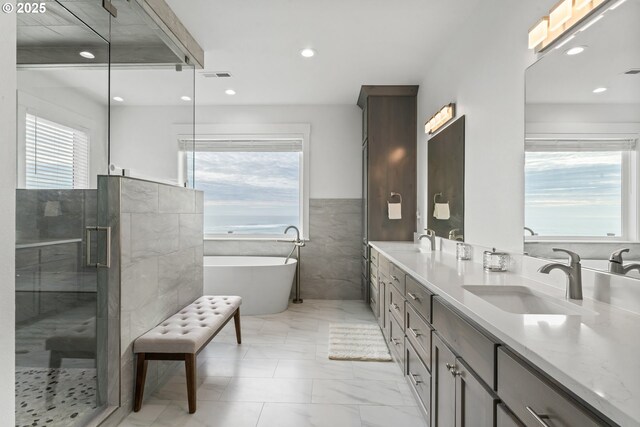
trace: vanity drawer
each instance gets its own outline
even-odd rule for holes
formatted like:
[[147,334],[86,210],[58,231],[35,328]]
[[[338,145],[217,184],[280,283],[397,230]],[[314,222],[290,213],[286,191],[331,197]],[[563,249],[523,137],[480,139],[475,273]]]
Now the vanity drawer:
[[401,367],[404,367],[404,337],[404,333],[401,327],[394,317],[391,317],[389,324],[389,347],[395,357],[397,361],[399,361]]
[[545,420],[549,425],[561,427],[579,426],[583,427],[608,425],[591,414],[570,396],[558,388],[554,386],[508,350],[501,347],[498,351],[498,395],[514,414],[527,425],[542,425],[531,411],[534,411],[538,416],[545,415],[549,418]]
[[386,285],[390,288],[388,306],[390,311],[392,315],[404,331],[405,304],[403,295],[393,286]]
[[431,390],[431,376],[429,370],[418,355],[419,354],[408,339],[405,343],[405,372],[408,378],[410,385],[417,395],[427,414],[430,414]]
[[498,403],[496,409],[496,427],[525,427],[515,416],[503,403]]
[[404,295],[406,287],[405,278],[406,280],[406,273],[395,265],[391,263],[390,266],[390,270],[389,275],[391,283]]
[[378,319],[380,315],[380,311],[379,300],[378,289],[370,285],[369,293],[370,297],[370,306],[374,315],[376,319]]
[[370,249],[370,253],[369,258],[372,266],[378,267],[379,253],[375,249],[371,247]]
[[390,262],[383,256],[378,253],[377,255],[378,263],[378,270],[379,274],[383,274],[387,276],[389,276],[390,270]]
[[376,282],[377,284],[378,278],[378,269],[372,264],[371,263],[370,270],[370,276],[371,280]]
[[409,275],[406,275],[406,300],[413,308],[429,322],[432,322],[432,298],[433,294]]
[[433,326],[456,354],[464,359],[474,370],[481,379],[494,390],[496,389],[496,350],[498,343],[484,334],[469,322],[444,304],[440,298],[436,296],[433,299]]
[[415,310],[407,303],[405,306],[406,313],[405,318],[405,330],[407,338],[411,343],[421,359],[430,371],[431,361],[431,332],[432,328],[425,322],[423,318],[417,314]]
[[385,331],[385,319],[388,315],[388,310],[386,309],[385,298],[385,283],[379,280],[377,297],[378,299],[378,311],[379,315],[378,320],[378,324],[382,330],[386,338]]

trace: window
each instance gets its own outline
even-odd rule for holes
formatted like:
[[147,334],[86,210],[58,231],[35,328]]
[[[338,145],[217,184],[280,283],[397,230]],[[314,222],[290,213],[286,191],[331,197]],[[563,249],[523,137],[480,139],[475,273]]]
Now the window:
[[635,196],[628,194],[631,169],[635,162],[631,153],[635,153],[635,143],[627,140],[527,140],[525,154],[525,226],[533,230],[538,236],[587,238],[629,239],[633,226],[627,223],[627,218],[635,218],[632,201]]
[[204,232],[207,237],[265,237],[282,235],[286,226],[295,225],[305,236],[308,200],[305,196],[304,173],[304,137],[276,138],[278,139],[234,136],[221,139],[212,137],[196,138],[195,155],[189,150],[185,150],[187,177],[194,177],[195,188],[204,192]]
[[76,189],[89,188],[88,156],[89,138],[86,132],[76,129],[30,114],[26,114],[26,189]]

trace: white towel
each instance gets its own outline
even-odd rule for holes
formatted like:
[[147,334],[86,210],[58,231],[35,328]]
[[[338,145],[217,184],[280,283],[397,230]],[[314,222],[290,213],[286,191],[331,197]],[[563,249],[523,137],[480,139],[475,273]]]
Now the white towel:
[[447,203],[435,203],[434,208],[434,212],[433,214],[434,218],[441,220],[446,220],[450,219],[450,213],[449,202],[445,202]]
[[390,220],[398,220],[402,218],[401,215],[401,203],[392,203],[388,202],[388,216]]

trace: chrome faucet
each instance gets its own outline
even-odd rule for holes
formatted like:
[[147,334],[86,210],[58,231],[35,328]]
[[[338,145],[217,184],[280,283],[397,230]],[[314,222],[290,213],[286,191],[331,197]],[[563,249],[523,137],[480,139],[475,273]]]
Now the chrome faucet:
[[464,237],[463,234],[459,234],[459,233],[461,230],[456,228],[449,231],[449,239],[451,240],[460,241],[464,241]]
[[567,297],[571,299],[583,300],[582,289],[581,267],[580,258],[578,254],[568,250],[557,248],[553,248],[553,252],[562,252],[568,254],[570,258],[569,260],[569,264],[557,263],[552,263],[542,266],[538,271],[542,273],[547,274],[554,269],[558,269],[564,272],[567,276]]
[[305,244],[304,240],[301,240],[300,236],[300,232],[298,228],[294,225],[290,225],[285,229],[284,234],[287,234],[290,229],[291,229],[295,230],[296,234],[296,238],[293,243],[297,246],[305,246]]
[[640,273],[640,264],[636,263],[629,264],[626,266],[623,265],[623,259],[622,254],[631,251],[627,247],[613,252],[610,257],[608,267],[608,271],[612,273],[620,274],[625,275],[632,270],[636,270]]
[[436,247],[435,238],[435,233],[432,229],[427,229],[425,234],[421,234],[418,238],[419,241],[423,239],[423,238],[427,238],[429,240],[430,244],[431,251],[435,251]]
[[535,232],[530,227],[526,227],[525,225],[524,230],[524,231],[528,231],[529,232],[531,236],[536,236],[539,234]]

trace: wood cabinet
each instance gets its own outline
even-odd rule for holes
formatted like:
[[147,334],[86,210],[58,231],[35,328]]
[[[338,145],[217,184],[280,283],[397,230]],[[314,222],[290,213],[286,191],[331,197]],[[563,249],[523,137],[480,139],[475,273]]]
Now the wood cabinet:
[[519,427],[526,426],[581,427],[613,425],[546,375],[535,368],[467,316],[413,278],[383,255],[371,249],[371,277],[377,277],[377,287],[371,286],[372,292],[376,293],[372,307],[394,358],[400,366],[419,406],[432,427]]
[[[417,197],[417,98],[418,86],[362,86],[357,103],[363,111],[362,126],[362,193],[363,207],[362,211],[363,241],[365,245],[370,241],[412,241],[416,222]],[[392,192],[401,194],[402,198],[401,219],[389,219],[387,203]],[[365,300],[369,300],[367,280],[368,271],[362,271],[363,289],[365,293]],[[367,254],[363,252],[363,257],[367,258]]]

